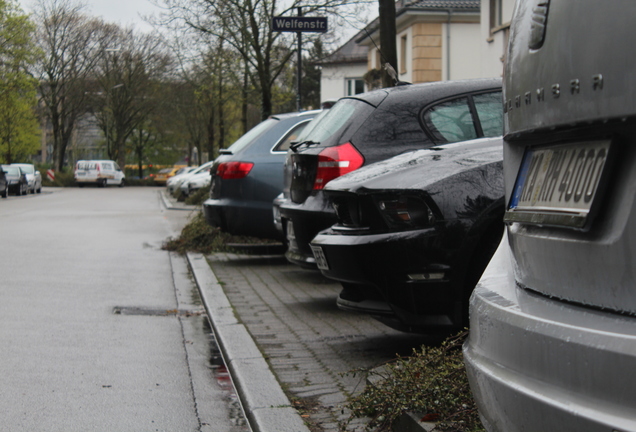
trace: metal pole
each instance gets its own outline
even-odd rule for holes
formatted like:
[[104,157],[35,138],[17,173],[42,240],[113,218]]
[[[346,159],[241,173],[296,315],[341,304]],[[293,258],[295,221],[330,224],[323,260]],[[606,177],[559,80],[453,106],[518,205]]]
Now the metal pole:
[[[301,101],[301,88],[302,66],[302,32],[297,32],[298,45],[297,62],[297,111],[300,111],[302,106]],[[302,17],[302,7],[297,8],[299,18]]]

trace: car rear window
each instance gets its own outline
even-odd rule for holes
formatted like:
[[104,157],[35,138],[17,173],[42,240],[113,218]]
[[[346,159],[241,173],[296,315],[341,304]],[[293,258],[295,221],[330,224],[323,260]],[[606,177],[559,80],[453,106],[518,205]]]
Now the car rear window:
[[270,128],[274,126],[279,120],[271,118],[263,121],[251,129],[246,133],[242,136],[229,147],[227,151],[232,154],[234,154],[238,152],[266,132]]
[[340,144],[356,131],[373,110],[374,108],[367,103],[357,99],[341,99],[320,118],[316,123],[305,129],[308,132],[302,132],[298,138],[298,142],[311,141],[324,145],[329,146]]

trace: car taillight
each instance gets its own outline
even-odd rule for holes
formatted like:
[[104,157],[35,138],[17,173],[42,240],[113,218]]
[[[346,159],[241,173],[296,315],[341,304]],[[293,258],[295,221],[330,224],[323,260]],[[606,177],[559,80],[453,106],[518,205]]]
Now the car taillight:
[[322,190],[329,181],[360,168],[364,162],[364,158],[350,142],[342,145],[327,148],[320,152],[318,156],[318,165],[315,179],[313,187],[314,190]]
[[227,163],[222,163],[217,167],[216,174],[218,176],[223,180],[234,179],[240,179],[246,177],[249,173],[254,165],[254,163],[248,162],[225,162]]

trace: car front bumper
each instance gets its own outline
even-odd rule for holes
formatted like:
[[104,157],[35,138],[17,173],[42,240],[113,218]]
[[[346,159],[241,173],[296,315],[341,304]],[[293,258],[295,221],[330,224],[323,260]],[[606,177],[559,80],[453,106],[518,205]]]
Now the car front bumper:
[[[458,254],[453,250],[445,249],[445,243],[435,227],[417,230],[376,234],[348,235],[329,228],[316,236],[311,243],[317,257],[322,252],[324,259],[317,260],[323,274],[332,279],[357,286],[360,311],[374,315],[373,309],[379,307],[372,302],[379,298],[388,304],[401,329],[460,328],[463,315],[461,282],[463,277],[462,266],[457,264]],[[347,297],[339,299],[339,304],[343,309],[356,310],[356,303]],[[377,315],[390,315],[385,312]]]
[[291,202],[291,200],[285,200],[280,207],[281,220],[287,237],[288,249],[286,253],[286,257],[291,263],[308,268],[316,268],[315,260],[310,245],[311,240],[321,231],[332,226],[337,221],[335,213],[331,205],[322,192],[316,195],[308,197],[304,203],[298,204]]
[[625,372],[636,370],[636,317],[620,315],[554,300],[518,287],[514,277],[507,239],[504,235],[504,239],[471,297],[470,336],[464,347],[464,357],[471,386],[484,425],[489,432],[547,431],[571,432],[588,431],[623,432],[636,430],[636,375]]

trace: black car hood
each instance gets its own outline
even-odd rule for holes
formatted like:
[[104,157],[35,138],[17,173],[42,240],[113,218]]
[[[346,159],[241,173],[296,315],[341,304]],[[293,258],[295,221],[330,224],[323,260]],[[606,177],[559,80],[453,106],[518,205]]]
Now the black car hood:
[[342,191],[358,193],[364,193],[364,190],[395,189],[423,189],[444,179],[473,169],[479,166],[501,162],[503,158],[503,144],[502,137],[485,138],[453,144],[449,144],[405,153],[383,161],[372,164],[333,180],[326,185],[325,192],[336,191]]

